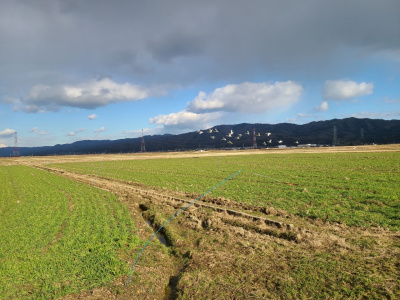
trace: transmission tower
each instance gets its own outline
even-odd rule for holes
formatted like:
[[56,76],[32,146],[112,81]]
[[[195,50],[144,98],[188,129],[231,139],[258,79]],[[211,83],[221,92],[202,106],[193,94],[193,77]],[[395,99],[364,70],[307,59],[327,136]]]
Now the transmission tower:
[[333,140],[332,144],[333,146],[337,146],[338,142],[337,141],[337,129],[335,125],[333,128]]
[[361,128],[361,143],[364,143],[364,128]]
[[142,153],[146,152],[145,145],[144,137],[143,133],[143,129],[142,128],[142,133],[141,148],[141,153]]
[[18,144],[17,133],[15,130],[14,137],[14,144],[13,153],[13,157],[20,157],[19,149]]
[[253,128],[253,148],[256,149],[257,148],[256,135],[255,128]]

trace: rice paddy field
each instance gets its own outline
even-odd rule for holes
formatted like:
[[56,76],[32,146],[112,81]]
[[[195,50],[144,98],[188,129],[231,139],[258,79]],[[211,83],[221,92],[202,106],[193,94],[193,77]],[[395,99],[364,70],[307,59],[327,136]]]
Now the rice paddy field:
[[[0,159],[0,280],[0,299],[292,299],[397,299],[400,292],[400,150],[389,151],[337,152],[311,151],[307,153],[294,153],[290,151],[252,153],[244,155],[222,152],[205,154],[187,153],[181,156],[144,154],[120,156],[52,158],[26,158]],[[124,285],[136,256],[153,231],[142,219],[150,220],[153,227],[158,228],[183,206],[170,196],[193,200],[222,182],[223,183],[199,200],[204,205],[189,208],[166,226],[163,232],[168,244],[153,242],[143,254],[134,272],[130,286]],[[226,178],[239,171],[236,176],[225,182]],[[278,222],[278,227],[267,222]],[[236,211],[228,214],[225,209]]]

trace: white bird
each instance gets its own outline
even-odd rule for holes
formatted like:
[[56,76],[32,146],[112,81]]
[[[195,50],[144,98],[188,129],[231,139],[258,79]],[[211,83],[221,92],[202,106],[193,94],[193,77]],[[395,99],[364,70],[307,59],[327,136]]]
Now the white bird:
[[270,136],[272,134],[269,132],[265,134],[268,136]]
[[236,136],[238,137],[235,137],[235,139],[240,139],[240,136]]
[[204,132],[200,130],[196,131],[200,134],[202,134]]
[[231,136],[234,132],[232,129],[230,132]]
[[248,131],[244,134],[249,135],[250,135],[249,131]]
[[263,145],[266,145],[266,142],[264,140]]
[[243,136],[241,135],[243,134],[238,134],[239,137]]
[[209,129],[208,132],[211,133],[213,132],[213,129]]
[[284,141],[280,140],[279,139],[278,143],[282,143]]
[[298,144],[300,142],[297,141],[294,143]]
[[226,142],[229,144],[234,144],[230,141]]
[[218,130],[216,129],[214,129],[214,132],[218,133]]
[[260,133],[257,133],[258,138],[260,135],[261,137]]
[[215,139],[215,136],[211,136],[211,139]]
[[229,133],[225,136],[230,137],[232,137],[232,135],[233,134]]
[[268,142],[268,143],[272,143],[272,139],[271,138]]
[[224,137],[221,139],[224,141],[226,141],[226,138]]

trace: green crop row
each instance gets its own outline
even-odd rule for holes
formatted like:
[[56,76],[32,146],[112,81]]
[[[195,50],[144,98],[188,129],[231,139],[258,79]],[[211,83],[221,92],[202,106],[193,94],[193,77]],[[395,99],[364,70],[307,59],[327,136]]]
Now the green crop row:
[[249,155],[140,160],[124,161],[85,162],[54,165],[58,167],[83,173],[121,179],[167,189],[201,194],[237,171],[242,170],[240,174],[211,193],[216,197],[224,197],[249,204],[282,209],[299,216],[322,219],[357,226],[383,226],[396,230],[400,230],[400,153],[330,153]]
[[102,285],[127,272],[129,267],[119,259],[118,252],[127,251],[140,243],[135,234],[135,228],[125,207],[110,193],[81,184],[47,172],[23,166],[9,166],[0,168],[0,298],[26,299],[47,298],[54,298]]

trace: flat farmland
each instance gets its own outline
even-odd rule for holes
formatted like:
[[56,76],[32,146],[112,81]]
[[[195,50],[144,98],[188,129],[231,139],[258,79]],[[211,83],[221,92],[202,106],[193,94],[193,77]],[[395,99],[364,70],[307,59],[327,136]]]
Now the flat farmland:
[[144,184],[148,186],[192,193],[199,195],[237,171],[242,170],[241,174],[211,193],[212,197],[224,197],[234,201],[269,208],[282,209],[299,216],[341,223],[348,225],[387,227],[393,230],[400,230],[400,152],[388,153],[349,153],[277,154],[230,156],[198,157],[144,160],[70,163],[52,166],[75,172],[125,180]]
[[[0,246],[0,280],[6,284],[0,290],[0,298],[129,299],[393,299],[400,298],[400,175],[400,152],[398,146],[391,149],[377,146],[368,148],[290,149],[283,151],[248,151],[124,154],[87,156],[14,158],[0,160],[0,229],[1,239],[6,242]],[[134,268],[129,286],[126,285],[130,269],[142,247],[153,233],[183,207],[221,182],[220,185],[174,218],[161,232],[166,240],[165,245],[154,239],[145,250]],[[225,182],[226,178],[239,171],[236,176]]]

